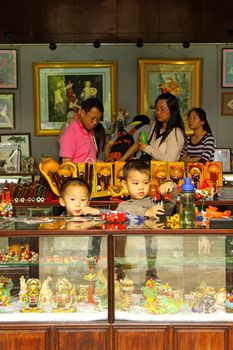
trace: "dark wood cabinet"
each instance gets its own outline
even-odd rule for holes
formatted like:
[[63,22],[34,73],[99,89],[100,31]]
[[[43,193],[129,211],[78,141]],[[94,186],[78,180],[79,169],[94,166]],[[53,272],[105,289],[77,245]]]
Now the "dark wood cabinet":
[[109,336],[108,338],[108,333],[107,329],[95,328],[77,329],[79,328],[70,328],[66,329],[56,329],[55,334],[55,345],[56,343],[55,350],[66,350],[70,349],[75,350],[109,350],[108,342]]
[[49,337],[49,328],[41,329],[38,327],[32,328],[26,325],[20,329],[14,329],[13,324],[10,329],[0,328],[0,349],[9,350],[50,350]]
[[188,350],[186,349],[195,350],[226,350],[231,349],[229,346],[229,328],[221,326],[215,327],[198,326],[200,327],[193,326],[192,328],[186,328],[184,325],[178,328],[174,326],[174,337],[173,350]]
[[164,350],[168,349],[168,328],[152,327],[150,326],[145,328],[141,328],[136,326],[130,328],[126,326],[122,328],[115,329],[114,334],[114,350],[140,350],[144,349],[149,350]]

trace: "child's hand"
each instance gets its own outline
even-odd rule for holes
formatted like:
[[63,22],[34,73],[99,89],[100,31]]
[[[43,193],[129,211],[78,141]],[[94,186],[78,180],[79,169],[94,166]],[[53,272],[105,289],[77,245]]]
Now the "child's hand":
[[81,214],[84,215],[100,215],[100,210],[96,208],[90,207],[85,207],[81,209]]
[[162,195],[170,193],[173,191],[175,185],[172,181],[168,181],[163,183],[159,186],[159,191]]
[[156,205],[150,208],[145,211],[144,215],[150,217],[150,218],[154,218],[158,220],[160,215],[164,215],[165,210],[164,209],[163,207],[159,205]]

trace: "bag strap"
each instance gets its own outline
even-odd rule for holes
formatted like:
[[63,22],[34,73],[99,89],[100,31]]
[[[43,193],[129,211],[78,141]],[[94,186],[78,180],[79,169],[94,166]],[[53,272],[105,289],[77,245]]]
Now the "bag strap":
[[138,129],[145,125],[144,123],[140,123],[136,125],[128,132],[129,135],[133,135]]

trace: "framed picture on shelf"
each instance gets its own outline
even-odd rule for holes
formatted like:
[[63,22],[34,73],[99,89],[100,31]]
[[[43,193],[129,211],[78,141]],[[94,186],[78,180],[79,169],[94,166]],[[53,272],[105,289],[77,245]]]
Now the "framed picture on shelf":
[[104,108],[104,116],[103,124],[106,128],[110,127],[112,121],[112,117],[115,113],[116,107],[116,62],[57,62],[33,63],[34,77],[35,123],[35,133],[37,136],[48,135],[59,135],[61,127],[67,122],[67,114],[70,110],[79,111],[82,102],[89,97],[96,97],[102,101]]
[[233,86],[233,49],[223,48],[222,51],[222,87],[228,87],[232,88]]
[[13,49],[9,49],[9,50],[5,49],[1,49],[0,52],[0,89],[13,89],[17,88],[17,50]]
[[14,129],[15,125],[15,121],[14,110],[15,110],[14,105],[14,94],[12,93],[0,93],[0,129]]
[[221,115],[226,116],[233,116],[233,92],[222,92],[221,97]]
[[153,121],[155,114],[155,99],[162,93],[169,92],[177,97],[185,125],[186,133],[190,135],[191,131],[188,127],[187,111],[193,107],[199,107],[201,102],[201,59],[168,60],[166,59],[139,59],[138,65],[139,83],[139,113],[148,115]]
[[20,155],[19,148],[17,144],[1,143],[0,144],[0,173],[6,171],[4,172],[12,173],[19,172],[20,170]]
[[13,133],[11,134],[1,134],[0,137],[0,141],[3,143],[10,143],[17,144],[19,145],[19,149],[21,152],[21,157],[27,157],[31,156],[31,137],[30,133]]
[[214,157],[214,161],[220,161],[222,162],[222,166],[223,172],[230,172],[231,170],[231,148],[216,148],[215,150]]

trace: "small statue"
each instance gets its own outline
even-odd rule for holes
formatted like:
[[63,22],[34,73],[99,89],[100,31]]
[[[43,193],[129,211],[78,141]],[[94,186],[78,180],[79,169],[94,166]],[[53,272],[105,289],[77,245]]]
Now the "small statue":
[[41,306],[41,299],[40,295],[41,283],[39,280],[40,279],[31,278],[27,280],[26,285],[26,294],[24,300],[25,306],[20,310],[23,312],[43,312],[43,310]]
[[27,290],[25,278],[26,277],[22,276],[20,278],[20,284],[19,299],[18,301],[20,302],[24,302]]
[[52,280],[50,276],[48,276],[44,281],[42,284],[40,292],[40,295],[42,304],[49,304],[51,300],[52,296],[52,292],[49,286],[49,282]]
[[75,300],[76,292],[75,288],[70,281],[66,278],[60,278],[57,280],[56,287],[56,291],[52,298],[53,308],[53,312],[74,312],[76,311]]
[[97,274],[97,276],[95,286],[95,299],[98,303],[99,305],[97,306],[102,307],[106,307],[107,305],[107,293],[108,289],[107,284],[107,279],[104,274],[103,271],[103,269],[100,269]]
[[0,276],[0,306],[5,306],[9,305],[10,301],[10,292],[13,286],[12,280],[9,278],[2,276]]

